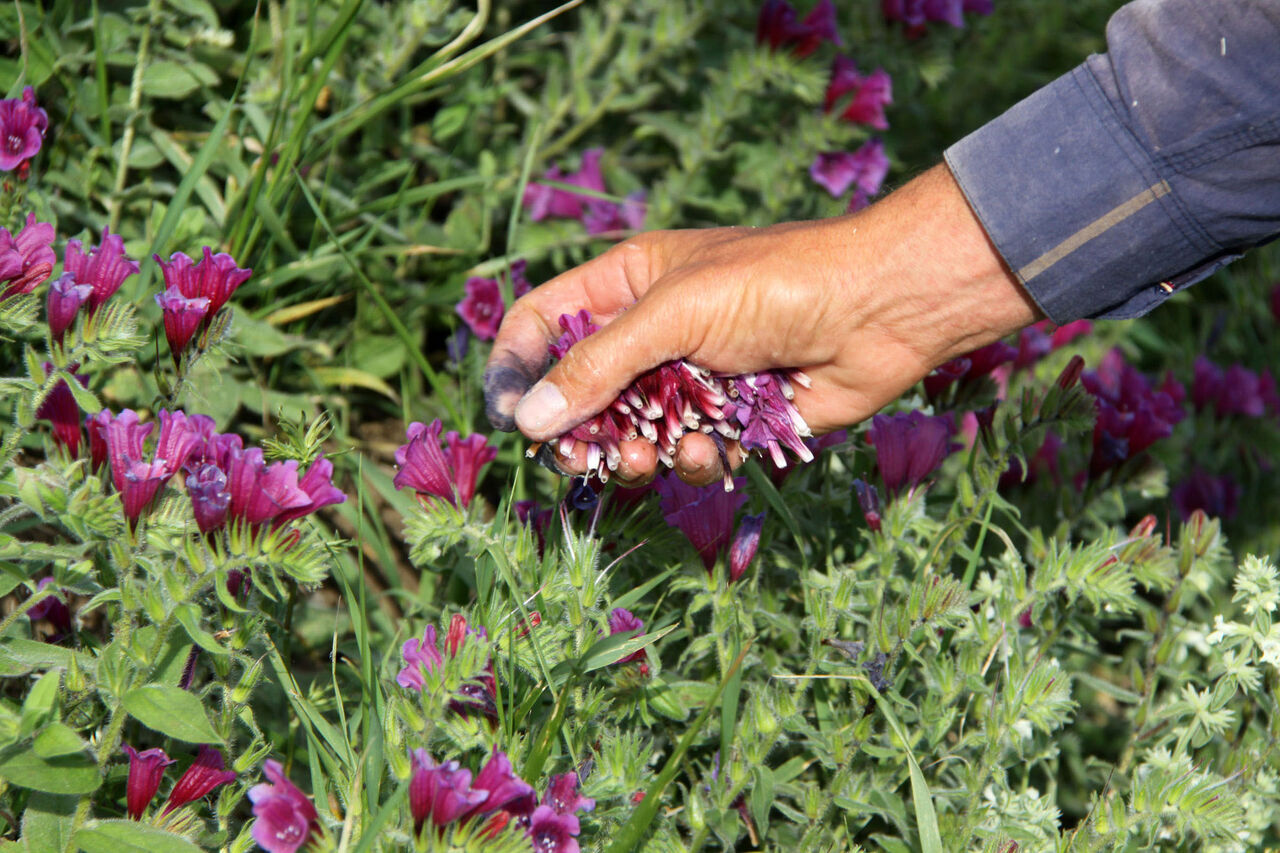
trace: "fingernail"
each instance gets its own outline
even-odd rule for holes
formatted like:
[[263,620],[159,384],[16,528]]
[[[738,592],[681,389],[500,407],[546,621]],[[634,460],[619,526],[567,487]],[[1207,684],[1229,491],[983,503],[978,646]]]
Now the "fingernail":
[[543,381],[535,385],[531,391],[516,406],[515,417],[522,431],[530,434],[541,435],[546,433],[562,419],[567,410],[567,402],[558,388],[553,384]]

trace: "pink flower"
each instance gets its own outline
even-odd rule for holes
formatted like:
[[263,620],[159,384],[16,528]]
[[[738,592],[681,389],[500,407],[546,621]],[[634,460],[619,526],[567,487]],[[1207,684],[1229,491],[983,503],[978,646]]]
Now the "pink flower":
[[231,496],[229,515],[253,525],[261,525],[287,511],[307,506],[312,502],[310,496],[299,487],[296,460],[287,460],[266,465],[261,448],[251,448],[241,451],[230,451],[227,472],[227,488]]
[[509,758],[506,753],[500,751],[494,745],[490,757],[470,785],[474,791],[484,791],[489,794],[482,802],[473,807],[464,820],[474,815],[490,813],[501,809],[519,798],[534,794],[533,787],[514,774]]
[[162,813],[167,813],[204,797],[219,786],[235,781],[237,775],[232,771],[226,770],[224,757],[220,751],[208,745],[200,745],[196,759],[175,785],[167,801]]
[[128,744],[122,746],[123,751],[129,756],[129,769],[126,787],[126,796],[127,812],[132,819],[139,820],[158,790],[165,768],[174,762],[159,748],[148,749],[140,753]]
[[[72,457],[77,456],[82,438],[80,426],[80,409],[65,378],[57,383],[37,411],[37,418],[49,420],[52,425],[55,445],[66,448]],[[88,377],[76,375],[73,369],[72,373],[83,388],[88,386]],[[52,372],[54,366],[46,361],[43,368],[48,372]]]
[[317,812],[311,800],[285,776],[282,765],[277,761],[269,759],[264,763],[264,773],[271,782],[255,785],[248,793],[256,819],[252,831],[254,840],[269,853],[294,853],[305,844],[310,837],[318,817]]
[[986,15],[991,13],[993,6],[992,0],[882,0],[882,10],[887,20],[901,22],[906,25],[908,37],[918,37],[924,33],[926,23],[932,21],[947,23],[957,28],[962,28],[964,24],[963,13],[970,13]]
[[407,689],[422,691],[425,686],[424,671],[431,672],[443,664],[443,657],[438,647],[436,626],[428,625],[421,640],[414,638],[407,640],[402,646],[402,655],[406,663],[397,676],[397,684]]
[[734,583],[744,574],[757,552],[766,513],[762,512],[756,515],[746,515],[740,523],[729,550],[729,580]]
[[579,791],[579,779],[576,772],[571,772],[554,776],[545,794],[542,802],[544,806],[550,807],[556,814],[566,815],[571,814],[579,810],[589,812],[594,809],[596,804],[594,799],[583,797]]
[[202,533],[208,533],[223,526],[227,516],[231,498],[230,492],[226,490],[228,481],[225,473],[215,465],[205,464],[186,478],[187,491],[192,503],[194,517]]
[[504,304],[499,284],[496,279],[476,277],[470,277],[465,284],[465,298],[457,304],[455,310],[463,319],[476,337],[486,341],[494,339],[504,316]]
[[52,340],[60,345],[66,331],[72,324],[80,308],[89,298],[93,291],[92,286],[87,284],[77,284],[73,273],[65,273],[51,284],[46,301],[46,312]]
[[581,853],[577,837],[580,831],[580,824],[576,815],[559,813],[545,805],[536,807],[531,816],[528,834],[534,853]]
[[160,430],[150,463],[144,459],[143,443],[152,429],[152,424],[139,425],[136,412],[125,410],[105,425],[104,433],[111,463],[113,483],[123,500],[125,515],[133,526],[159,490],[185,463],[199,441],[199,435],[194,425],[205,416],[188,417],[182,412],[159,411]]
[[251,276],[252,270],[239,268],[232,257],[224,253],[215,253],[206,245],[203,249],[203,259],[198,262],[181,252],[175,252],[167,263],[157,255],[152,255],[162,269],[166,290],[175,289],[188,299],[205,298],[209,300],[207,315],[205,321],[206,326],[229,299],[236,289]]
[[[644,623],[630,611],[624,608],[615,608],[609,615],[608,619],[609,631],[610,636],[619,634],[632,633],[635,637],[644,634]],[[640,649],[616,662],[620,664],[645,660],[647,656],[647,649]]]
[[1177,398],[1183,393],[1180,385],[1171,380],[1162,388],[1153,388],[1149,379],[1127,363],[1119,349],[1114,349],[1104,357],[1097,370],[1084,373],[1080,379],[1086,390],[1095,397],[1098,409],[1093,436],[1093,448],[1089,468],[1089,476],[1094,479],[1147,449],[1158,440],[1170,436],[1174,426],[1186,416]]
[[801,58],[811,55],[824,40],[842,46],[843,42],[836,28],[835,7],[832,0],[820,0],[802,22],[796,22],[796,10],[786,0],[767,0],[761,5],[756,32],[756,44],[768,44],[773,51],[787,45],[792,45],[794,54]]
[[662,513],[668,524],[679,529],[694,546],[708,572],[712,570],[719,552],[729,544],[733,531],[733,519],[738,509],[746,503],[747,497],[741,490],[746,481],[741,477],[733,479],[734,491],[726,491],[717,484],[703,487],[692,486],[673,476],[666,476],[657,481]]
[[272,520],[276,526],[314,513],[324,507],[345,502],[346,494],[332,484],[333,464],[325,458],[318,458],[311,464],[306,473],[298,482],[298,487],[308,498],[308,502],[284,510]]
[[878,533],[881,529],[882,520],[880,496],[875,486],[859,478],[853,481],[856,499],[870,530]]
[[845,97],[851,94],[851,98],[840,114],[847,121],[868,125],[879,130],[887,130],[889,126],[884,111],[886,106],[892,104],[892,88],[890,76],[881,68],[864,77],[859,74],[853,61],[844,55],[837,55],[833,63],[832,74],[824,100],[824,110],[830,114],[839,105],[845,103]]
[[604,149],[595,148],[583,152],[580,170],[571,174],[563,172],[555,166],[545,174],[543,179],[592,191],[593,195],[587,195],[532,181],[526,188],[523,203],[530,212],[530,217],[534,222],[549,218],[562,218],[577,219],[583,222],[589,234],[596,234],[619,230],[638,230],[643,227],[645,212],[642,192],[630,194],[622,204],[594,196],[607,192],[600,164]]
[[643,229],[647,210],[645,202],[646,194],[642,191],[636,191],[627,195],[620,204],[604,199],[587,199],[584,203],[584,210],[582,221],[588,234],[594,235],[622,231],[638,231]]
[[38,153],[48,126],[48,117],[46,111],[36,105],[33,87],[26,86],[20,98],[0,100],[0,171],[21,170],[28,160]]
[[527,261],[523,259],[519,259],[511,264],[510,271],[510,276],[512,284],[514,298],[518,299],[530,292],[534,288],[526,276],[527,265]]
[[393,481],[396,489],[411,488],[422,495],[429,495],[446,500],[455,506],[468,507],[473,499],[481,469],[496,457],[497,452],[482,435],[474,434],[463,439],[454,431],[445,435],[447,449],[441,446],[439,437],[444,425],[437,419],[430,424],[412,423],[407,431],[408,443],[398,448],[395,457],[399,469]]
[[412,756],[413,770],[409,788],[410,810],[415,823],[415,834],[420,832],[427,819],[439,830],[472,812],[476,806],[484,803],[490,795],[489,791],[471,789],[472,774],[453,760],[438,765],[425,749],[415,749]]
[[111,234],[108,229],[104,229],[102,240],[87,256],[83,251],[81,241],[74,239],[68,241],[64,255],[64,269],[74,275],[77,283],[90,285],[93,291],[88,301],[90,314],[95,313],[120,287],[125,279],[139,271],[139,263],[129,260],[125,254],[123,239],[118,235]]
[[166,337],[175,363],[177,362],[197,330],[209,313],[210,299],[203,297],[187,298],[176,288],[172,287],[155,296],[155,300],[162,310],[162,316]]
[[814,181],[824,188],[834,197],[839,198],[852,185],[856,185],[855,200],[860,200],[858,208],[864,207],[869,199],[879,192],[890,165],[881,140],[872,138],[853,152],[829,152],[820,154],[810,168],[810,175]]
[[34,214],[29,214],[24,228],[14,238],[7,229],[0,228],[0,284],[4,289],[0,296],[0,302],[16,295],[29,293],[50,276],[57,258],[51,246],[55,234],[52,224],[37,222]]

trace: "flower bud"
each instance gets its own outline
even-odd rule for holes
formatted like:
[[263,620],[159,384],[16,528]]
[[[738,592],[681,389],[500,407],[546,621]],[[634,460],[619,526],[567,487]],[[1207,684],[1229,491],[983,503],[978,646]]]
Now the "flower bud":
[[254,690],[263,673],[262,661],[260,659],[255,661],[245,672],[232,692],[232,702],[238,705],[246,704],[252,696]]
[[855,479],[853,484],[858,503],[862,511],[869,528],[874,532],[879,532],[881,528],[881,508],[879,494],[874,485],[870,485],[861,479]]

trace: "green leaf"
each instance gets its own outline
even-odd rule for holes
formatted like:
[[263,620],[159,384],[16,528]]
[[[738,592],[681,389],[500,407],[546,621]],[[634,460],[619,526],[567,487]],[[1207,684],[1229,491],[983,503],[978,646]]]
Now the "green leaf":
[[589,672],[615,663],[664,637],[678,626],[673,624],[662,630],[627,639],[623,634],[612,635],[599,640],[586,651],[580,660],[581,672]]
[[136,821],[125,819],[93,821],[75,833],[74,842],[84,853],[200,853],[200,848],[184,837]]
[[144,71],[142,85],[144,95],[157,98],[179,99],[187,96],[203,85],[211,85],[217,82],[217,75],[210,69],[201,63],[192,61],[181,63],[165,60],[152,63]]
[[68,726],[60,722],[53,722],[39,733],[34,740],[33,747],[37,756],[44,759],[48,759],[81,751],[85,748],[85,744],[77,734]]
[[85,794],[94,791],[102,782],[97,766],[86,753],[77,753],[45,759],[37,755],[31,745],[26,743],[12,745],[0,751],[0,779],[17,786],[55,794]]
[[65,853],[71,844],[77,798],[70,796],[59,796],[43,793],[38,793],[31,796],[22,815],[21,837],[26,853]]
[[776,785],[773,772],[767,766],[758,766],[753,770],[756,779],[750,794],[750,810],[759,832],[762,837],[768,837],[768,818],[773,805]]
[[890,708],[887,700],[866,678],[857,677],[877,699],[877,706],[896,735],[901,740],[908,765],[912,786],[912,794],[922,853],[944,853],[937,822],[937,817],[931,794],[924,776],[911,751],[909,738]]
[[145,726],[173,738],[194,744],[221,743],[222,739],[214,730],[199,699],[189,692],[176,687],[149,685],[131,690],[122,698],[125,709]]

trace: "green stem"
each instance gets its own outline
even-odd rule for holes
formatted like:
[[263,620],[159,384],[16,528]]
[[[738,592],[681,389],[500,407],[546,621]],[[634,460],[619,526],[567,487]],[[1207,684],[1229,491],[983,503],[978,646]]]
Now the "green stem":
[[147,13],[147,22],[140,39],[136,62],[131,85],[129,101],[130,114],[126,120],[121,142],[121,150],[112,194],[109,203],[110,211],[109,226],[112,231],[118,230],[122,208],[120,197],[124,189],[128,172],[128,162],[136,130],[136,123],[141,105],[143,79],[149,55],[150,40],[155,18],[159,8],[159,0],[151,0]]

